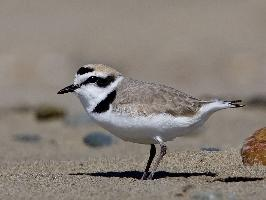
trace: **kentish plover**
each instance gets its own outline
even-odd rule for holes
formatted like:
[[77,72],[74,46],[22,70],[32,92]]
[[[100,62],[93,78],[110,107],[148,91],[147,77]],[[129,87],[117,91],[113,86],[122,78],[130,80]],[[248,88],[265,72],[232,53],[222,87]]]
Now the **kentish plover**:
[[[58,94],[62,94],[72,92],[78,96],[89,117],[112,134],[126,141],[151,145],[150,154],[142,179],[152,179],[155,172],[167,149],[165,142],[172,140],[177,137],[188,134],[194,129],[200,126],[215,112],[222,109],[231,108],[244,107],[240,104],[241,100],[232,101],[214,100],[206,101],[193,97],[171,87],[155,83],[151,83],[135,80],[124,76],[114,69],[108,66],[100,64],[90,64],[82,67],[78,70],[75,76],[74,83],[59,91]],[[155,144],[159,144],[161,148],[160,153],[149,175],[149,169],[156,153]]]

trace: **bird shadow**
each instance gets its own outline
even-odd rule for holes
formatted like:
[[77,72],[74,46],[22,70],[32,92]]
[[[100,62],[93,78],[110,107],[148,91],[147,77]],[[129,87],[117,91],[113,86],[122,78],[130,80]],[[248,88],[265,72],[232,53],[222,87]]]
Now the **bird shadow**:
[[[143,172],[139,171],[126,171],[120,172],[114,171],[111,171],[107,172],[102,172],[84,173],[71,173],[68,175],[75,176],[79,176],[83,175],[99,177],[105,177],[109,178],[114,177],[122,178],[126,178],[141,179]],[[154,178],[152,179],[159,179],[169,177],[182,177],[187,178],[195,176],[202,176],[215,177],[216,175],[216,173],[209,172],[205,172],[201,173],[200,172],[186,173],[178,173],[162,171],[159,171],[154,174]]]
[[257,181],[264,180],[264,177],[228,177],[226,178],[219,178],[214,180],[213,182],[218,182],[216,181],[221,182],[229,183],[232,182],[253,182]]

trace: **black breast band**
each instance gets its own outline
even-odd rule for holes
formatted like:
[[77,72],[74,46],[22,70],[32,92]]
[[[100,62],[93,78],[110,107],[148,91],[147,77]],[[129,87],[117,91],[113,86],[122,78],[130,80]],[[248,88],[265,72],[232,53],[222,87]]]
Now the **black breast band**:
[[115,100],[116,96],[116,90],[113,91],[107,95],[107,97],[103,100],[96,106],[92,112],[97,113],[102,113],[108,111],[110,107],[110,104]]

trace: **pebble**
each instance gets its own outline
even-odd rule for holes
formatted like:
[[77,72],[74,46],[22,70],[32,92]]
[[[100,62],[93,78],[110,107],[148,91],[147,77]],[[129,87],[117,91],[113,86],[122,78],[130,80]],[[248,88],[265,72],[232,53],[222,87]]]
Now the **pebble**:
[[251,98],[250,98],[247,103],[249,105],[247,106],[260,107],[266,107],[266,96],[255,96]]
[[246,140],[241,150],[242,161],[244,165],[253,165],[255,164],[266,165],[266,127],[265,127],[256,131],[253,135],[246,139]]
[[66,115],[66,111],[63,108],[51,105],[39,105],[35,110],[35,115],[36,119],[42,121],[54,119],[62,118]]
[[83,142],[87,145],[91,147],[97,147],[110,146],[113,142],[113,141],[112,137],[103,133],[99,132],[93,132],[87,135],[83,138]]
[[212,152],[216,152],[221,151],[221,149],[214,147],[201,147],[202,152],[203,151]]

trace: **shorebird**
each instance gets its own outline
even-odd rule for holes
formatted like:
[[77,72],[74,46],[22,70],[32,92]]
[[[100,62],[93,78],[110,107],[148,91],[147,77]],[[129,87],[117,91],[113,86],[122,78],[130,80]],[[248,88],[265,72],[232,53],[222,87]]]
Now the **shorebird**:
[[[194,129],[200,126],[216,111],[228,108],[236,108],[245,106],[240,104],[241,100],[230,101],[216,100],[210,100],[206,101],[191,96],[174,88],[160,84],[141,81],[132,79],[122,75],[120,72],[106,65],[100,64],[89,64],[79,68],[75,76],[73,84],[70,85],[59,91],[58,94],[73,93],[77,95],[81,102],[89,117],[102,127],[114,135],[126,141],[143,144],[147,144],[151,145],[149,158],[145,170],[141,179],[152,179],[161,161],[166,153],[167,149],[165,142],[175,139],[176,137],[183,136],[190,133]],[[160,144],[160,152],[150,173],[149,172],[152,162],[156,154],[156,149],[155,144]]]

